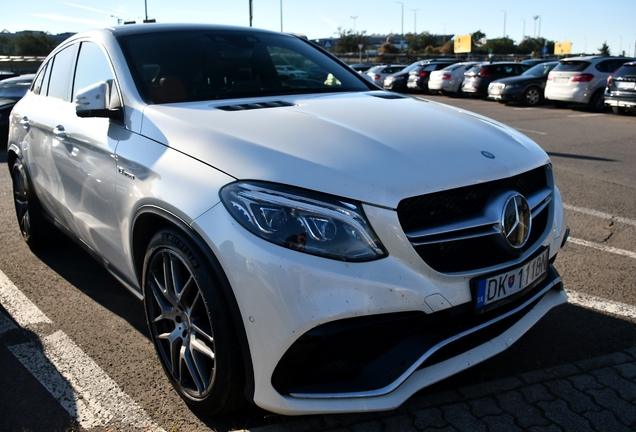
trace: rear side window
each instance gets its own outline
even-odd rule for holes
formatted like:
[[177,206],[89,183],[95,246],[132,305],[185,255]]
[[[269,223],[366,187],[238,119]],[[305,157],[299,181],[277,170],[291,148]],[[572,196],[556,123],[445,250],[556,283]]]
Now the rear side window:
[[619,78],[632,80],[636,79],[636,64],[632,64],[630,65],[624,65],[615,72],[613,78],[615,79]]
[[586,69],[590,64],[589,62],[585,61],[561,61],[554,69],[554,71],[571,72],[580,72]]
[[74,45],[64,49],[55,55],[53,62],[49,84],[48,96],[61,99],[70,103],[70,86],[73,75],[73,71],[75,59],[76,46]]
[[[40,70],[38,74],[34,80],[31,90],[36,94],[40,94],[42,90],[45,75],[46,75],[48,79],[48,74],[47,74],[49,67],[50,62],[48,62],[44,64],[44,65]],[[44,93],[46,93],[46,87],[44,87]]]

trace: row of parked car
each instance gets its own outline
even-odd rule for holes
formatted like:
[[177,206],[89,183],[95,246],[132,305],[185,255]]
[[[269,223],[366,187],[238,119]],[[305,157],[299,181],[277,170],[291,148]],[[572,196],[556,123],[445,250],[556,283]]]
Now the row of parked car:
[[626,114],[636,109],[636,62],[631,57],[583,56],[556,60],[531,59],[520,62],[463,62],[452,59],[435,59],[419,61],[409,65],[396,64],[375,66],[366,72],[374,83],[388,90],[400,92],[414,91],[428,93],[440,93],[451,96],[465,95],[476,98],[488,98],[502,103],[517,102],[527,106],[534,106],[547,101],[558,107],[565,107],[570,104],[584,104],[594,111],[601,111],[610,106],[616,114]]

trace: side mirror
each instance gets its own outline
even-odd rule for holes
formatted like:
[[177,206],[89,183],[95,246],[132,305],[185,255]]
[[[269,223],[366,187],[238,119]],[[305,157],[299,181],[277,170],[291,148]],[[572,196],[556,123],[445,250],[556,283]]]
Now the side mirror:
[[109,80],[96,83],[81,89],[76,95],[75,101],[76,109],[76,116],[84,118],[91,118],[95,117],[102,118],[119,119],[121,115],[121,103],[113,80]]

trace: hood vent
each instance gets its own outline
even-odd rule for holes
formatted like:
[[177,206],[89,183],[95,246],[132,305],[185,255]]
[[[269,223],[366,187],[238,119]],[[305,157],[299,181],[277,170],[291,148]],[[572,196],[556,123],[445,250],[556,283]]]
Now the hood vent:
[[374,93],[369,93],[370,96],[373,96],[378,98],[387,99],[409,99],[409,97],[408,96],[404,96],[400,94],[393,93],[387,92],[372,92]]
[[283,107],[288,107],[295,106],[295,104],[290,102],[280,101],[270,101],[268,102],[250,103],[244,104],[240,104],[221,106],[217,107],[218,109],[226,111],[243,111],[248,110],[268,108]]

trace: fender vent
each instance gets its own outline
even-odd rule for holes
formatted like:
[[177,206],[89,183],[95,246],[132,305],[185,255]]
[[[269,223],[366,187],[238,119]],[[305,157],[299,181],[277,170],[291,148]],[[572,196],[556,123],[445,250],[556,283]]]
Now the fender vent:
[[241,104],[222,106],[217,107],[218,109],[226,111],[243,111],[248,110],[268,108],[285,107],[295,106],[295,104],[290,102],[280,101],[272,101],[268,102],[263,102],[255,103]]

